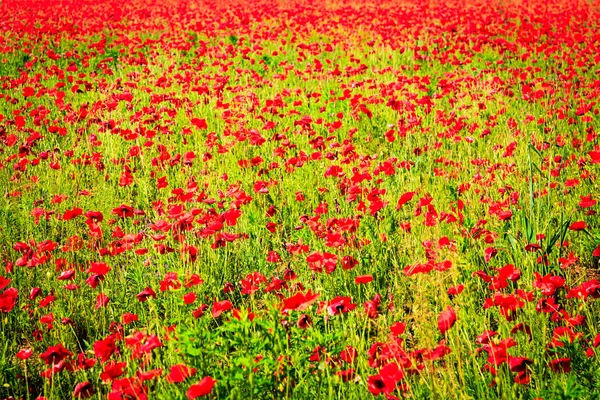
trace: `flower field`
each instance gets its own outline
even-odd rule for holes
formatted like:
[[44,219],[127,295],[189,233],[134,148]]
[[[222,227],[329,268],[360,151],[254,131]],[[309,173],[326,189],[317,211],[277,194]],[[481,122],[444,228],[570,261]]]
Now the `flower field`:
[[288,0],[48,1],[13,0],[0,2],[0,399],[402,399],[600,399],[600,181],[600,3],[596,0],[398,1]]

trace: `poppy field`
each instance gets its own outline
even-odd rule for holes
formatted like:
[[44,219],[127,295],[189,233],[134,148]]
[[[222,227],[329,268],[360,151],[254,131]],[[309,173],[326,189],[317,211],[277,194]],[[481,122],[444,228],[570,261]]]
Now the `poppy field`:
[[600,221],[598,217],[600,150],[600,4],[597,0],[329,1],[295,0],[45,1],[11,0],[0,5],[0,399],[403,399],[594,399],[600,397]]

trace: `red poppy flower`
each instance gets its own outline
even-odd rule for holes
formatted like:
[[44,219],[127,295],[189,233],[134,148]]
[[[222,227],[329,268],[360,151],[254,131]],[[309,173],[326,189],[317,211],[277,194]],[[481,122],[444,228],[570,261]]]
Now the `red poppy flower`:
[[187,397],[191,400],[210,394],[213,388],[217,381],[211,377],[207,376],[202,379],[197,383],[190,386],[190,387],[186,393]]
[[0,311],[7,313],[11,311],[15,307],[18,296],[18,290],[15,288],[8,288],[4,292],[0,294]]
[[340,359],[350,364],[354,363],[354,361],[358,355],[358,354],[357,350],[353,347],[352,346],[348,346],[343,350],[341,351],[340,355]]
[[204,283],[204,280],[200,278],[200,276],[196,274],[191,274],[185,281],[185,282],[184,286],[187,288],[191,288],[192,286],[196,286],[201,284]]
[[430,349],[425,350],[422,354],[423,360],[434,361],[440,359],[447,355],[451,353],[451,348],[445,345],[445,340],[441,340],[436,348],[430,350]]
[[317,252],[312,252],[306,259],[309,265],[310,269],[316,272],[322,272],[324,267],[327,274],[330,274],[335,271],[337,263],[337,256],[333,254],[326,252],[321,253]]
[[278,252],[274,251],[270,251],[267,256],[267,262],[275,263],[279,262],[283,261],[282,260]]
[[286,299],[284,299],[280,307],[283,313],[287,313],[287,312],[292,310],[301,311],[305,310],[313,304],[317,299],[321,295],[317,293],[313,294],[310,289],[304,294],[299,292],[292,296]]
[[145,288],[145,289],[136,295],[136,298],[141,302],[145,302],[149,298],[151,297],[156,298],[156,294],[152,288],[148,287]]
[[355,378],[356,374],[356,371],[352,368],[348,368],[350,369],[341,370],[337,371],[336,374],[338,376],[342,379],[342,382],[348,382]]
[[390,330],[393,335],[397,337],[398,336],[403,334],[406,328],[406,324],[405,324],[401,322],[396,322],[390,326]]
[[117,350],[115,342],[115,338],[114,335],[110,335],[104,339],[96,341],[93,346],[94,351],[94,355],[102,362],[106,362],[110,357]]
[[184,364],[177,364],[172,366],[169,373],[166,378],[169,383],[178,383],[182,382],[189,377],[196,375],[196,369],[188,367]]
[[378,314],[378,309],[380,305],[381,301],[381,297],[379,294],[375,294],[374,298],[371,300],[365,301],[364,304],[365,311],[368,317],[372,319],[377,318]]
[[109,272],[111,271],[111,267],[106,264],[107,263],[101,262],[91,262],[90,267],[86,272],[93,274],[105,275]]
[[138,377],[141,381],[145,381],[158,378],[162,375],[163,371],[163,370],[159,368],[160,369],[156,369],[145,372],[143,372],[140,370],[137,371],[137,375]]
[[73,269],[68,269],[70,270],[63,271],[59,276],[59,277],[56,279],[60,281],[67,280],[73,280],[75,276],[75,270]]
[[106,382],[114,379],[119,377],[124,374],[124,369],[128,363],[122,362],[110,361],[112,362],[107,363],[103,371],[100,375],[101,379]]
[[79,353],[77,358],[76,365],[78,369],[82,369],[84,370],[89,369],[96,365],[97,364],[97,360],[93,358],[87,358],[85,354],[86,353]]
[[183,298],[184,302],[186,305],[193,304],[197,298],[197,297],[196,293],[191,292],[184,295]]
[[33,354],[33,351],[30,349],[21,349],[18,353],[17,351],[16,357],[22,360],[26,360],[30,358]]
[[358,265],[358,261],[354,258],[350,256],[344,256],[341,261],[342,268],[345,270],[348,270],[353,268],[357,266]]
[[118,207],[113,209],[112,212],[113,215],[116,215],[122,218],[133,217],[134,215],[134,209],[130,206],[124,205],[126,204],[122,204],[122,205]]
[[78,208],[76,207],[70,210],[66,210],[64,214],[63,215],[63,220],[67,221],[71,219],[75,218],[81,215],[82,215],[83,211],[81,208]]
[[507,210],[503,210],[498,212],[497,215],[499,220],[501,221],[510,220],[513,214],[511,210],[509,209]]
[[127,325],[137,321],[139,321],[138,315],[131,313],[124,313],[122,316],[123,324]]
[[403,194],[398,201],[396,209],[399,210],[400,210],[402,206],[412,200],[412,199],[415,194],[415,192],[407,192]]
[[112,382],[111,392],[108,395],[108,400],[136,399],[137,400],[147,400],[147,389],[137,377],[117,379]]
[[306,314],[301,314],[303,315],[300,315],[297,322],[297,326],[301,329],[307,329],[308,327],[312,326],[312,321],[310,317]]
[[578,221],[571,223],[571,225],[569,226],[569,230],[574,231],[578,231],[585,230],[587,227],[587,223],[586,225],[585,221]]
[[370,376],[367,380],[369,391],[374,395],[378,395],[381,393],[387,394],[391,392],[395,389],[397,384],[403,377],[404,373],[394,361],[381,368],[378,375]]
[[196,310],[192,311],[192,314],[196,320],[197,319],[200,318],[204,313],[208,307],[209,306],[205,304],[201,304]]
[[529,365],[533,364],[533,360],[530,359],[525,357],[510,357],[509,355],[509,359],[508,361],[509,367],[512,372],[521,372],[526,370],[528,365]]
[[201,130],[205,130],[208,128],[207,124],[206,119],[194,118],[192,118],[190,122],[196,127]]
[[49,346],[46,351],[38,356],[48,365],[57,364],[64,359],[71,356],[73,354],[65,348],[60,342],[58,345],[53,346]]
[[96,211],[89,211],[84,214],[86,218],[89,222],[102,222],[104,217],[103,216],[102,212]]
[[560,359],[555,359],[551,361],[548,365],[551,369],[553,372],[562,373],[566,373],[570,372],[571,368],[571,362],[570,358],[558,358]]
[[568,292],[566,296],[567,299],[572,298],[578,298],[582,300],[587,299],[589,295],[593,298],[600,298],[600,282],[596,279],[592,279],[572,288]]
[[591,198],[591,195],[587,195],[589,196],[580,196],[581,199],[578,205],[583,208],[589,208],[594,206],[597,202],[597,201]]
[[83,399],[89,398],[93,396],[95,392],[93,386],[90,382],[86,381],[78,384],[76,386],[73,393],[73,397]]
[[31,97],[35,95],[35,89],[29,86],[25,86],[22,91],[23,97]]
[[451,287],[447,290],[447,292],[450,297],[455,296],[459,294],[463,291],[465,287],[463,284],[459,284],[459,285]]
[[10,278],[6,278],[2,276],[0,276],[0,290],[2,290],[4,289],[10,284],[11,280]]
[[110,299],[109,297],[102,293],[99,293],[97,297],[97,301],[95,307],[97,309],[104,307],[109,303]]
[[356,305],[352,301],[350,297],[346,296],[338,296],[327,303],[327,311],[331,316],[336,315],[340,313],[346,313],[355,309]]
[[156,348],[162,347],[163,345],[159,338],[155,335],[154,334],[146,337],[143,344],[140,348],[140,352],[148,354],[149,353]]
[[225,300],[221,301],[215,301],[213,304],[212,311],[211,313],[213,318],[218,318],[222,313],[227,311],[231,309],[234,305],[228,300]]
[[355,283],[358,284],[365,284],[370,282],[373,281],[373,276],[371,275],[360,275],[362,276],[357,276],[355,279]]
[[438,329],[443,336],[454,324],[456,320],[456,314],[452,307],[448,306],[444,311],[442,311],[438,317]]

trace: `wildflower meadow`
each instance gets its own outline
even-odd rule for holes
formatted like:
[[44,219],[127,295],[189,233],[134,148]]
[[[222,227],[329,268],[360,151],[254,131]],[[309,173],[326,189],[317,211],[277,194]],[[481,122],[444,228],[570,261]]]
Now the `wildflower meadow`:
[[0,2],[0,399],[137,399],[600,399],[600,181],[600,2],[596,0],[164,0],[4,0]]

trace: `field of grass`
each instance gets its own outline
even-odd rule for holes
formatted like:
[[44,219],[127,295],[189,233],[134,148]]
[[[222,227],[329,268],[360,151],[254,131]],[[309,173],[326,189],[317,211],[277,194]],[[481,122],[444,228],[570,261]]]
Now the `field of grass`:
[[600,3],[596,1],[448,1],[172,0],[161,3],[147,0],[11,0],[0,5],[0,399],[283,399],[451,399],[600,399],[600,220],[598,216],[600,149]]

